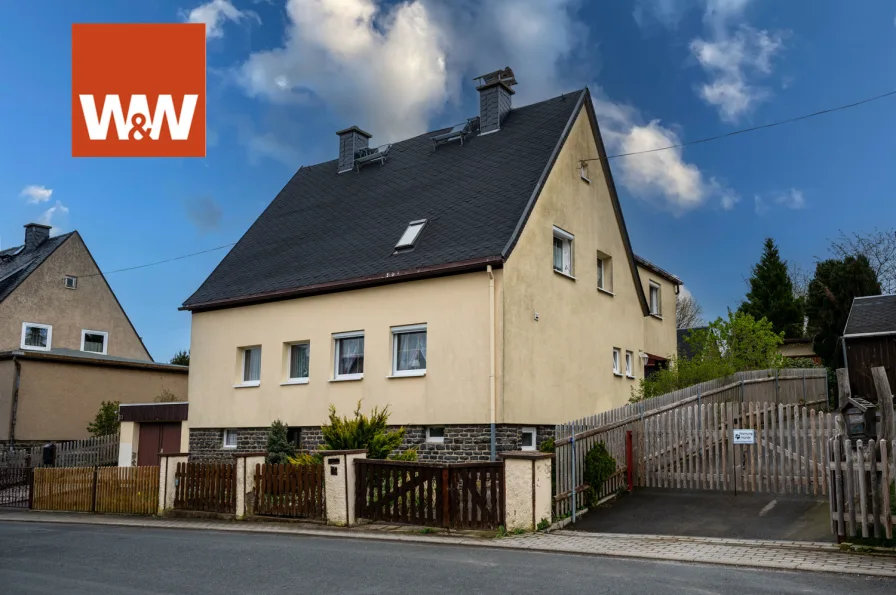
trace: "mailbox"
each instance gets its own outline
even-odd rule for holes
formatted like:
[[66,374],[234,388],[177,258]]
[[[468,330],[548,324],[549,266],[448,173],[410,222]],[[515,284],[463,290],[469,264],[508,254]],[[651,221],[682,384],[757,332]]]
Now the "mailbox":
[[55,443],[50,443],[43,446],[42,453],[42,460],[43,466],[55,466],[56,451],[56,447]]
[[860,397],[850,397],[845,405],[839,409],[844,420],[847,437],[851,440],[868,440],[876,438],[877,434],[876,429],[876,417],[877,409],[876,405]]

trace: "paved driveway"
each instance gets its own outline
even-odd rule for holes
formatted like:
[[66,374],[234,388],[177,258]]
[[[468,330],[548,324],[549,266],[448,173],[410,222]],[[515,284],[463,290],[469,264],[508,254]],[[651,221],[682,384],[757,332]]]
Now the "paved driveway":
[[566,529],[591,532],[709,537],[770,540],[807,541],[835,541],[828,519],[829,505],[827,500],[795,495],[759,494],[752,493],[735,495],[729,492],[647,489],[638,489],[607,506],[590,511],[577,522]]

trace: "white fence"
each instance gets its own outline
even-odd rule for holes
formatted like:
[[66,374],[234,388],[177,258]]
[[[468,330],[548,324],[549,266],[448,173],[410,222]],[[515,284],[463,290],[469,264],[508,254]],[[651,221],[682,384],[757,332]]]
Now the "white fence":
[[[119,440],[119,433],[88,439],[56,443],[56,456],[55,467],[83,467],[116,465],[118,460]],[[0,466],[15,467],[43,467],[43,445],[29,448],[4,450],[0,451]]]

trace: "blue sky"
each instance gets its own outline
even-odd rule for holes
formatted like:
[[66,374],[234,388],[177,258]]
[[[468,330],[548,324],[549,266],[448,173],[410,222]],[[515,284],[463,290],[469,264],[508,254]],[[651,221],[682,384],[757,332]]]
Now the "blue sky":
[[[44,0],[8,6],[0,23],[0,73],[5,81],[0,103],[0,241],[3,247],[21,243],[24,222],[46,220],[60,231],[79,230],[104,271],[158,261],[235,242],[300,166],[335,158],[338,128],[356,124],[373,133],[375,143],[401,139],[478,113],[471,77],[510,64],[518,78],[517,106],[588,85],[594,93],[602,130],[611,152],[627,152],[698,139],[843,104],[896,89],[896,6],[892,1],[840,2],[749,0],[619,0],[589,3],[570,0],[497,0],[492,2],[416,0],[399,3],[371,0],[182,0],[69,2]],[[810,269],[837,233],[892,226],[894,217],[896,97],[778,128],[682,149],[616,159],[612,164],[635,252],[680,275],[711,318],[743,299],[746,278],[766,236],[775,237],[784,257]],[[73,159],[70,154],[70,58],[72,22],[175,22],[189,20],[208,23],[208,156],[204,159]],[[227,252],[221,250],[167,264],[108,275],[109,281],[156,360],[164,360],[189,345],[190,315],[176,310]]]

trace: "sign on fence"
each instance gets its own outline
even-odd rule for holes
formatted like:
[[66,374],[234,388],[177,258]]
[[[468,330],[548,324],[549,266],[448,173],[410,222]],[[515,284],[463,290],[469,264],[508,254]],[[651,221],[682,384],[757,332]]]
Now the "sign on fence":
[[733,440],[734,444],[755,444],[755,430],[751,429],[734,429],[733,432]]

